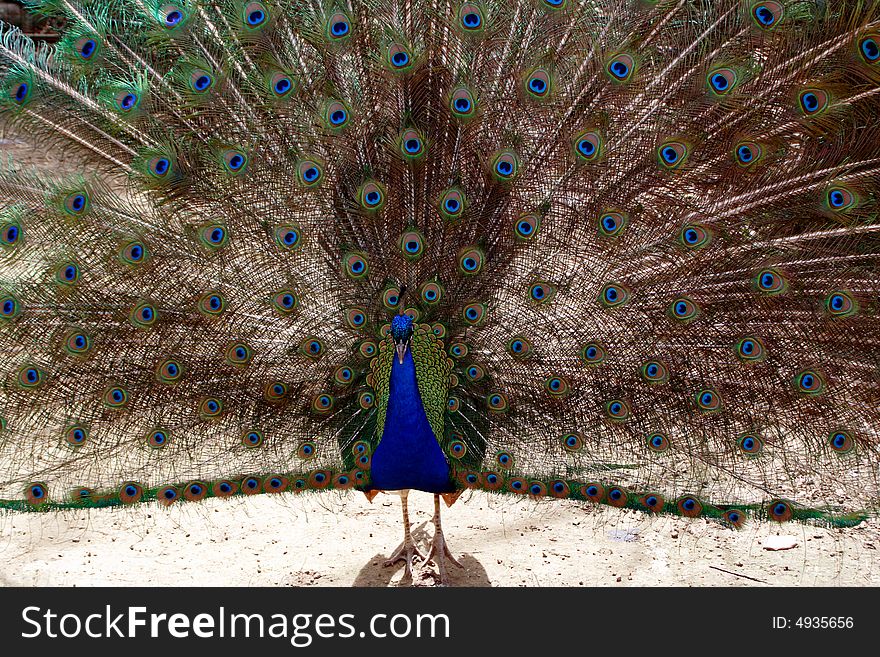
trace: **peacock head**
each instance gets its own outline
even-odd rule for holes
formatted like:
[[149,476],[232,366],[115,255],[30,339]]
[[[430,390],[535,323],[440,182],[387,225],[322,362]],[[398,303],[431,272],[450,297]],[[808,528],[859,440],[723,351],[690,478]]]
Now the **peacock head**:
[[413,318],[409,315],[403,314],[399,314],[392,319],[390,332],[394,341],[399,363],[402,364],[408,347],[413,334]]

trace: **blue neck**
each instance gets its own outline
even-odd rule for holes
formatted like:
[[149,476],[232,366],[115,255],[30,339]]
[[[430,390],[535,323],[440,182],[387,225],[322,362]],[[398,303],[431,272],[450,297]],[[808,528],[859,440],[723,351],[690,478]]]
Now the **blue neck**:
[[386,490],[415,489],[433,493],[448,492],[453,489],[449,476],[449,464],[435,437],[426,415],[417,385],[415,366],[410,350],[407,349],[403,362],[399,362],[395,353],[390,378],[389,398],[383,434],[371,460],[371,488]]

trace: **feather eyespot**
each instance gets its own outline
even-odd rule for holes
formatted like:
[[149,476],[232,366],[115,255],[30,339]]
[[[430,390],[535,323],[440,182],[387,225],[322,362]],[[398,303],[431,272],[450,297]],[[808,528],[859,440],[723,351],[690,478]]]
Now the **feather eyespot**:
[[482,10],[478,5],[471,3],[466,3],[459,9],[459,21],[462,28],[467,32],[474,32],[481,31],[484,27],[484,18]]
[[514,230],[516,238],[523,241],[532,239],[537,233],[541,224],[541,217],[536,214],[525,214],[518,217],[515,221],[514,226]]
[[880,37],[873,35],[869,35],[860,39],[858,43],[859,53],[866,62],[870,64],[877,64],[880,60]]
[[32,365],[26,365],[19,371],[17,379],[19,386],[24,389],[34,389],[44,385],[46,378],[46,374],[43,370],[36,366]]
[[203,399],[202,399],[199,405],[199,413],[202,418],[205,419],[215,418],[221,415],[223,408],[222,400],[214,397],[208,397]]
[[645,381],[652,384],[664,383],[669,380],[669,373],[667,367],[660,361],[654,359],[643,364],[640,369],[640,374]]
[[451,94],[449,103],[452,114],[459,119],[468,119],[474,116],[476,109],[476,102],[470,90],[466,87],[457,87]]
[[220,498],[226,498],[235,494],[238,490],[238,485],[230,480],[221,480],[213,483],[211,489],[213,496]]
[[0,297],[0,319],[7,320],[13,319],[19,315],[21,311],[21,306],[18,300],[13,296],[9,294]]
[[153,304],[144,301],[137,304],[128,317],[130,321],[136,327],[145,329],[153,327],[157,322],[159,317],[159,313]]
[[570,383],[566,378],[558,376],[552,376],[544,381],[544,388],[547,393],[553,397],[558,398],[563,398],[567,396],[571,393],[571,387]]
[[399,139],[400,147],[400,153],[407,159],[416,159],[425,154],[425,145],[423,137],[415,129],[408,129],[403,132]]
[[202,69],[195,69],[190,73],[189,80],[189,87],[191,91],[197,94],[204,94],[208,92],[214,84],[214,79],[211,73]]
[[65,441],[70,445],[76,447],[83,445],[88,441],[89,433],[86,427],[79,424],[68,427],[65,433]]
[[49,493],[46,489],[46,484],[38,483],[30,483],[25,490],[25,495],[29,504],[32,506],[38,506],[41,504],[45,504],[49,499]]
[[528,95],[535,99],[540,100],[547,98],[550,94],[552,81],[549,71],[543,68],[539,68],[534,70],[526,77],[524,85]]
[[264,441],[264,436],[262,432],[258,430],[251,430],[243,433],[241,437],[241,443],[248,448],[253,448],[261,446]]
[[399,240],[399,248],[404,257],[410,260],[416,260],[424,253],[424,237],[419,231],[411,230],[404,233]]
[[508,470],[513,468],[515,464],[515,461],[513,457],[509,452],[505,451],[498,451],[495,456],[495,461],[500,468]]
[[578,134],[574,139],[573,144],[576,155],[579,161],[584,162],[593,162],[601,155],[603,143],[600,134],[594,131],[587,131]]
[[834,212],[842,212],[850,209],[857,203],[857,197],[848,189],[844,187],[836,186],[829,189],[826,193],[826,202],[829,209]]
[[622,487],[615,486],[608,489],[606,499],[607,503],[611,506],[619,508],[625,507],[629,500],[629,495]]
[[385,193],[383,188],[377,182],[366,182],[360,189],[358,195],[359,202],[364,209],[370,212],[376,212],[382,208],[385,202]]
[[368,391],[364,391],[359,394],[358,399],[359,405],[362,409],[367,410],[373,407],[374,403],[374,397],[372,392]]
[[79,282],[80,276],[80,270],[78,266],[75,262],[68,262],[63,264],[56,270],[55,279],[59,284],[66,286],[72,286]]
[[467,453],[467,448],[461,437],[456,434],[453,434],[448,445],[448,452],[453,458],[460,459],[464,457]]
[[852,452],[855,447],[855,441],[851,433],[846,430],[832,431],[828,438],[828,444],[833,451],[839,454],[846,454]]
[[289,225],[277,227],[274,233],[276,244],[283,249],[288,250],[292,250],[301,244],[301,232],[297,226]]
[[99,45],[96,39],[92,37],[82,37],[74,43],[74,48],[78,57],[84,61],[91,61],[99,50]]
[[16,84],[14,83],[10,89],[9,93],[14,103],[18,105],[24,105],[31,95],[31,85],[27,82],[22,81]]
[[268,77],[267,82],[268,88],[272,95],[277,99],[283,99],[290,95],[295,89],[296,85],[292,76],[285,72],[277,71]]
[[449,354],[454,358],[460,359],[466,357],[469,352],[468,346],[464,343],[454,343],[450,345]]
[[351,33],[351,24],[349,19],[343,12],[337,12],[330,17],[327,22],[327,36],[333,41],[338,41],[349,37]]
[[158,179],[162,179],[168,176],[169,173],[172,169],[172,164],[171,159],[165,156],[155,156],[148,160],[147,165],[148,171],[151,176]]
[[341,130],[349,123],[350,117],[350,111],[341,101],[332,101],[327,104],[324,113],[324,119],[328,127],[333,130]]
[[683,143],[675,141],[671,141],[663,144],[657,149],[658,157],[661,165],[668,169],[676,169],[681,166],[683,162],[687,159],[689,152],[687,145]]
[[727,68],[714,69],[707,77],[707,81],[710,89],[714,94],[721,96],[725,95],[731,91],[737,84],[737,75],[734,70]]
[[249,346],[242,342],[235,342],[228,347],[225,353],[226,360],[231,364],[239,367],[248,365],[251,361],[253,357],[253,353]]
[[20,222],[13,220],[6,223],[0,223],[0,246],[7,247],[13,247],[23,242],[24,232]]
[[508,341],[507,346],[507,350],[514,358],[521,359],[526,359],[532,355],[532,345],[525,337],[517,336]]
[[143,489],[139,484],[132,482],[122,484],[118,494],[121,502],[124,504],[132,504],[140,501],[143,495]]
[[423,302],[429,305],[438,304],[443,297],[444,291],[443,286],[436,282],[428,282],[421,287],[420,296]]
[[834,291],[825,299],[825,310],[833,317],[846,317],[854,315],[858,312],[858,303],[850,293],[842,291]]
[[465,306],[462,312],[462,319],[468,324],[474,326],[479,324],[487,317],[487,310],[485,304],[479,303],[470,303]]
[[198,308],[199,312],[208,316],[218,316],[225,310],[227,305],[225,297],[218,292],[208,292],[200,297],[198,304]]
[[365,277],[369,269],[365,254],[355,252],[344,255],[343,259],[344,271],[349,278],[358,279]]
[[396,72],[403,72],[412,68],[413,60],[412,55],[406,47],[400,44],[393,44],[388,49],[388,63],[392,70]]
[[631,415],[630,407],[626,401],[619,399],[615,399],[605,403],[605,412],[607,417],[612,420],[621,422],[629,419]]
[[746,519],[745,513],[737,509],[729,509],[724,512],[722,517],[724,522],[734,528],[737,529],[741,528],[744,524]]
[[358,348],[358,351],[361,356],[365,358],[371,358],[376,355],[377,349],[376,343],[371,340],[366,340],[361,342]]
[[595,503],[601,503],[605,495],[604,487],[598,483],[588,483],[581,487],[581,495],[588,500]]
[[243,7],[242,16],[244,26],[249,29],[255,29],[260,28],[266,25],[270,18],[269,11],[265,5],[259,2],[249,2]]
[[88,195],[84,192],[76,192],[67,196],[64,201],[64,208],[67,213],[77,216],[85,213],[89,207],[89,200]]
[[706,228],[698,224],[688,224],[682,230],[680,234],[680,241],[683,246],[690,249],[698,249],[707,245],[711,240],[711,232]]
[[761,146],[753,142],[742,142],[737,144],[734,150],[735,159],[738,165],[745,168],[752,166],[761,159],[763,152]]
[[665,507],[665,502],[661,495],[650,493],[641,497],[639,501],[646,509],[654,513],[658,513],[663,511]]
[[115,95],[113,99],[113,104],[117,110],[125,114],[129,113],[139,106],[139,95],[133,91],[127,90],[122,90]]
[[242,173],[246,168],[248,162],[248,158],[246,154],[240,151],[232,149],[230,149],[223,152],[222,157],[222,162],[225,169],[229,174],[236,175]]
[[494,177],[501,182],[509,181],[515,178],[519,172],[520,163],[516,154],[511,151],[501,151],[494,156],[491,165],[491,170]]
[[698,499],[691,495],[687,495],[678,499],[676,503],[676,507],[678,511],[682,516],[692,518],[699,517],[703,510],[703,505]]
[[325,347],[323,341],[316,337],[310,336],[301,342],[300,347],[300,352],[308,357],[312,359],[317,359],[324,355]]
[[223,225],[217,224],[208,224],[201,227],[198,232],[199,239],[205,246],[213,250],[219,249],[225,246],[228,242],[228,231]]
[[490,392],[486,398],[488,407],[490,411],[498,413],[506,412],[509,408],[509,403],[506,395],[501,392]]
[[819,89],[806,89],[801,92],[798,97],[801,110],[807,116],[814,116],[819,114],[828,108],[830,101],[830,96],[826,91]]
[[737,440],[737,446],[742,453],[751,456],[757,456],[764,450],[764,441],[758,434],[748,433],[739,436]]
[[580,349],[579,353],[581,361],[586,365],[590,366],[599,364],[605,360],[605,350],[600,344],[593,342],[594,343],[589,343]]
[[347,325],[351,328],[356,330],[365,326],[367,317],[365,308],[360,307],[346,308],[345,315],[345,320]]
[[257,477],[251,476],[242,479],[240,488],[241,492],[246,495],[251,495],[258,494],[262,488],[262,481]]
[[529,300],[535,304],[539,305],[550,301],[555,295],[556,291],[556,287],[548,283],[539,281],[532,284],[529,288]]
[[72,355],[77,356],[85,355],[91,348],[91,340],[88,335],[78,330],[74,330],[67,334],[64,342],[65,350]]
[[753,336],[749,336],[738,341],[736,345],[736,352],[738,357],[745,362],[756,362],[764,359],[766,355],[764,346],[761,340]]
[[297,175],[299,183],[307,188],[317,186],[322,180],[323,172],[321,164],[312,159],[306,159],[298,163],[297,168]]
[[462,216],[466,202],[464,194],[459,188],[453,188],[446,191],[440,198],[439,209],[441,215],[444,219],[451,220],[456,220]]
[[606,71],[612,79],[618,82],[627,82],[631,77],[635,68],[635,62],[632,56],[624,53],[616,55],[609,60],[606,66]]
[[184,373],[184,368],[177,359],[171,358],[161,362],[156,369],[156,379],[161,383],[168,385],[173,385],[179,383],[183,377]]
[[646,441],[647,446],[652,452],[659,453],[668,451],[670,447],[670,442],[668,436],[663,433],[655,432],[647,436]]
[[799,392],[810,395],[817,395],[822,393],[825,388],[825,381],[823,376],[815,370],[808,369],[800,372],[795,376],[795,386]]
[[146,261],[149,256],[149,252],[146,245],[143,242],[135,241],[126,244],[119,253],[119,256],[126,265],[138,265]]
[[611,283],[605,285],[602,290],[599,300],[602,305],[608,308],[612,308],[620,306],[626,303],[629,299],[630,294],[628,288],[620,284]]
[[447,410],[450,414],[458,411],[460,407],[460,399],[453,395],[448,398],[447,403]]
[[271,303],[277,311],[283,315],[288,315],[296,310],[298,305],[298,299],[294,292],[288,289],[284,289],[276,293],[272,298]]
[[334,381],[339,385],[347,385],[351,383],[354,378],[354,372],[349,366],[339,366],[334,372]]
[[697,406],[700,411],[710,413],[715,412],[720,410],[722,406],[720,395],[714,390],[708,388],[699,391],[695,394],[694,398]]
[[[439,339],[445,339],[447,333],[447,329],[444,323],[436,322],[431,326],[432,333]],[[442,292],[442,285],[441,290]]]
[[751,7],[751,14],[757,25],[761,28],[767,30],[775,28],[782,19],[785,11],[781,2],[771,1],[753,3]]
[[793,516],[793,508],[789,502],[782,500],[774,500],[767,505],[766,510],[768,517],[772,520],[779,522],[785,522],[791,520]]
[[320,414],[329,413],[333,409],[335,402],[333,396],[326,394],[319,394],[314,399],[312,405],[312,410]]
[[117,409],[125,407],[130,399],[126,389],[118,385],[111,385],[104,390],[102,397],[104,405],[113,409]]
[[396,310],[400,303],[401,289],[395,286],[389,286],[383,291],[382,302],[385,307],[390,310]]
[[583,449],[585,441],[583,435],[577,432],[571,432],[562,436],[561,441],[563,447],[566,451],[573,452],[577,452]]
[[770,268],[759,271],[754,280],[754,284],[758,290],[769,295],[776,295],[784,293],[787,290],[788,282],[785,276],[780,271]]
[[690,299],[686,297],[681,297],[674,300],[670,307],[670,313],[673,318],[680,321],[689,321],[695,318],[699,313],[699,307]]
[[600,235],[604,237],[617,237],[622,234],[627,223],[627,217],[622,213],[615,211],[609,211],[601,215],[598,222]]
[[162,429],[155,429],[148,434],[147,438],[147,442],[150,447],[154,449],[162,449],[169,443],[170,439],[169,433]]
[[170,30],[176,28],[185,22],[186,16],[182,8],[175,5],[167,4],[159,8],[158,17],[163,27]]
[[266,401],[270,403],[276,403],[282,401],[287,397],[289,390],[287,385],[281,381],[271,381],[265,385],[263,391],[263,396]]

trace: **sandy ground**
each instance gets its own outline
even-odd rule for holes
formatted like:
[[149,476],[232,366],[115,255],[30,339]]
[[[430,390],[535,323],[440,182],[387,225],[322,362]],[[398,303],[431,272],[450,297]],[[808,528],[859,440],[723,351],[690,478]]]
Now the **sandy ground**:
[[[152,504],[133,509],[0,516],[0,584],[29,586],[152,585],[307,586],[432,586],[437,583],[433,566],[417,572],[413,582],[403,579],[402,563],[387,569],[382,562],[402,541],[399,498],[380,494],[371,505],[362,494],[289,495],[183,505],[166,509]],[[754,523],[737,532],[707,521],[649,517],[642,514],[554,501],[539,503],[476,494],[443,511],[446,540],[465,568],[451,568],[452,586],[880,586],[880,523],[872,521],[846,531],[791,524]],[[430,521],[433,505],[431,496],[414,492],[409,498],[415,537],[426,551],[433,529]],[[771,552],[764,547],[774,541],[795,547]]]

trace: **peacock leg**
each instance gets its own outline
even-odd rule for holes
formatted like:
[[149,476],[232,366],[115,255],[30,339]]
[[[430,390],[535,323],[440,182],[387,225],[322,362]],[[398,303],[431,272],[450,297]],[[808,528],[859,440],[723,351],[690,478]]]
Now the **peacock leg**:
[[401,490],[400,493],[403,517],[404,531],[404,539],[403,543],[399,549],[393,553],[391,557],[384,562],[385,567],[392,566],[402,559],[405,563],[405,577],[412,578],[412,568],[413,560],[417,557],[424,562],[425,557],[416,546],[411,534],[410,522],[408,514],[408,498],[409,490]]
[[463,568],[462,564],[457,561],[452,555],[446,543],[441,525],[440,504],[440,495],[434,494],[434,500],[435,512],[432,520],[435,530],[431,548],[425,562],[434,560],[438,567],[440,582],[444,587],[449,585],[448,573],[446,567],[447,560],[459,567]]

